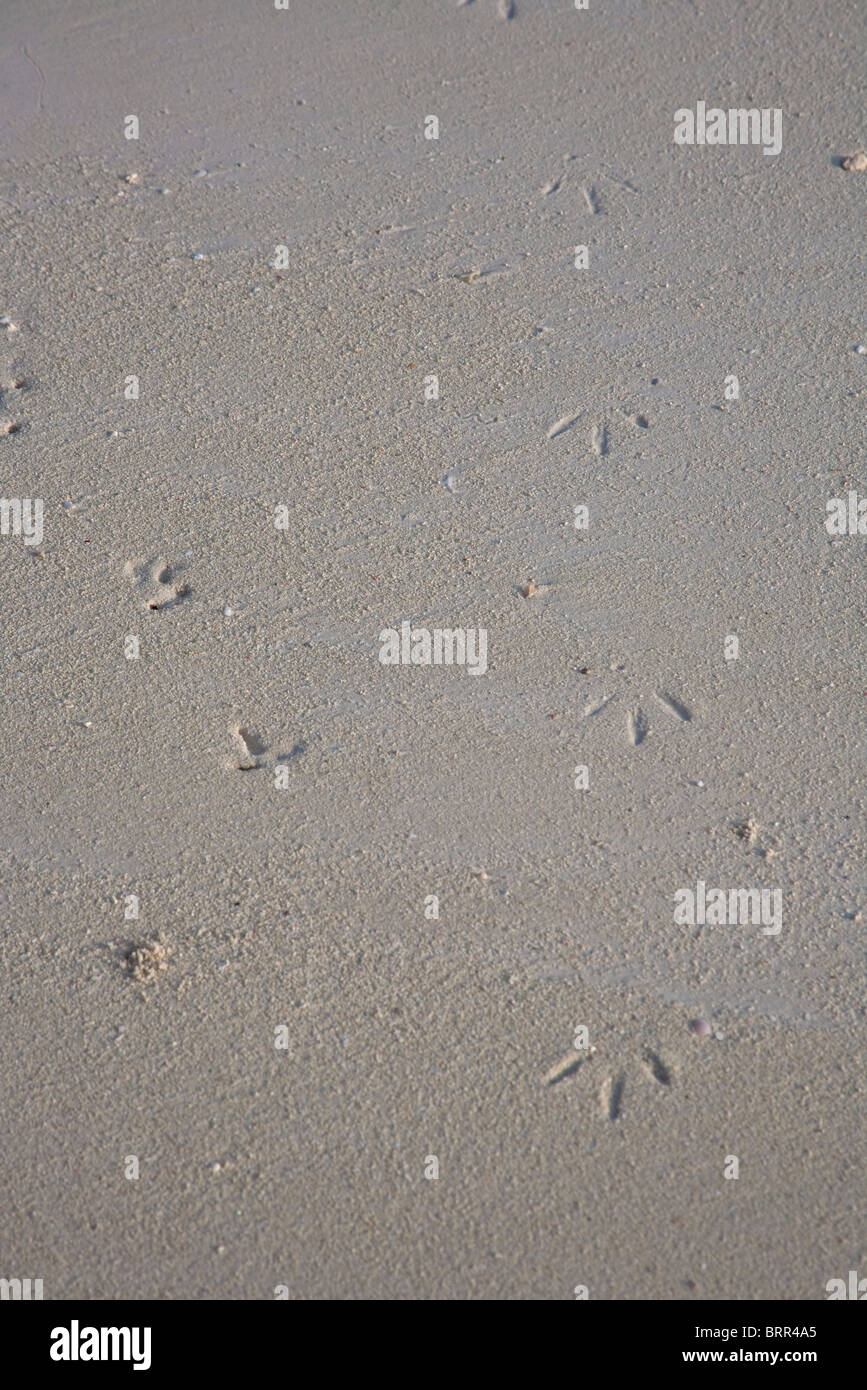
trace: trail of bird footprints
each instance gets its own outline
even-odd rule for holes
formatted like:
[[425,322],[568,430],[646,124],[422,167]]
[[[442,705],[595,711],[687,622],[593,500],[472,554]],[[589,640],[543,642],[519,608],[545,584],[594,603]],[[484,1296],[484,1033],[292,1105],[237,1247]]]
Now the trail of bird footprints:
[[28,389],[29,384],[24,377],[13,374],[4,374],[0,380],[0,435],[9,436],[19,433],[23,427],[23,422],[15,417],[18,411],[20,394]]

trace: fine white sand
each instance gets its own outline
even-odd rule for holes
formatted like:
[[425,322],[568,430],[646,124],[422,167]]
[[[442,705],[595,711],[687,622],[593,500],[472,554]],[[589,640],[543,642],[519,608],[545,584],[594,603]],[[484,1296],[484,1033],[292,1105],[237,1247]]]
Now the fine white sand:
[[[867,492],[862,464],[864,175],[839,164],[862,147],[858,1],[570,1],[318,0],[314,3],[6,0],[0,43],[4,146],[0,354],[2,497],[45,500],[42,543],[0,535],[2,1010],[0,1277],[43,1278],[46,1298],[334,1298],[572,1299],[579,1284],[595,1299],[824,1299],[827,1280],[864,1267],[863,752],[863,536],[828,534],[826,502]],[[783,110],[783,151],[674,144],[674,111],[698,103]],[[380,663],[380,632],[401,625],[487,631],[487,670]],[[675,894],[697,885],[782,892],[782,926],[675,924]]]

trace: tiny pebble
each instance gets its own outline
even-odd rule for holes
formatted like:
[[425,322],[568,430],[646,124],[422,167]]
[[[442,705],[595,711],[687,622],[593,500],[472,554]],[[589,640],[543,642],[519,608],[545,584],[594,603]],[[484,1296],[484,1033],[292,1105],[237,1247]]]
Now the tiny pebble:
[[844,157],[841,161],[842,168],[846,171],[853,172],[860,172],[867,171],[867,153],[860,151],[850,156]]
[[699,1037],[706,1037],[711,1035],[712,1031],[711,1024],[706,1020],[701,1018],[697,1018],[690,1021],[690,1029]]
[[854,346],[854,350],[857,354],[862,355],[867,354],[867,346],[862,344],[858,344]]

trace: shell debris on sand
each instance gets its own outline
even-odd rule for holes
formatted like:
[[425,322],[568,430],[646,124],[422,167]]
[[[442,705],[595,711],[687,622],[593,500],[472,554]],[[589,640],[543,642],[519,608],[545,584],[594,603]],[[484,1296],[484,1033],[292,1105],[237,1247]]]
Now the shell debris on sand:
[[526,599],[537,597],[541,597],[551,591],[552,585],[537,585],[533,578],[529,578],[526,584],[519,587],[519,592],[522,597]]
[[841,161],[841,167],[848,172],[862,172],[867,171],[867,154],[863,151],[859,151],[852,155],[844,157]]

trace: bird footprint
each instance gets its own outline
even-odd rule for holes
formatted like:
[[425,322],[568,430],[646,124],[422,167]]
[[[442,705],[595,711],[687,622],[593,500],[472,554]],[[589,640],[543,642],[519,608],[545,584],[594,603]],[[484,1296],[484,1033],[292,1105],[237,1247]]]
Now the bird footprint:
[[127,578],[135,585],[147,609],[161,611],[183,602],[191,592],[188,584],[179,580],[180,566],[169,565],[160,557],[137,565],[132,561],[127,562],[124,572]]
[[[602,1081],[598,1090],[599,1105],[603,1115],[613,1122],[619,1121],[623,1112],[625,1094],[631,1086],[630,1068],[626,1067],[606,1076]],[[570,1050],[545,1074],[544,1081],[546,1085],[553,1086],[573,1076],[597,1055],[597,1049],[593,1047],[581,1052]],[[665,1088],[671,1088],[674,1081],[674,1070],[657,1052],[645,1046],[641,1054],[641,1068],[646,1078]]]
[[230,764],[233,770],[247,771],[260,770],[263,765],[262,759],[267,750],[267,745],[256,731],[248,726],[231,725],[229,731],[236,749],[236,760]]

